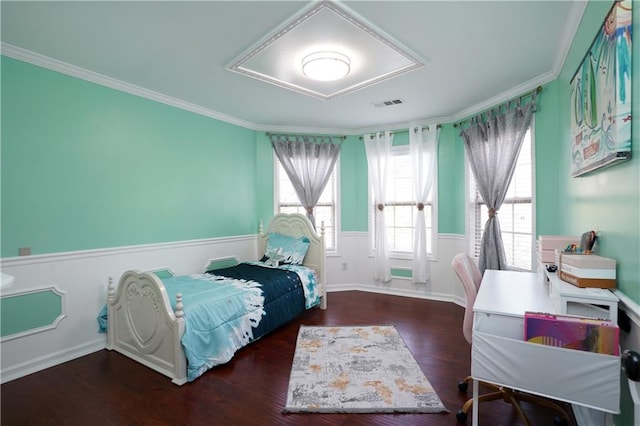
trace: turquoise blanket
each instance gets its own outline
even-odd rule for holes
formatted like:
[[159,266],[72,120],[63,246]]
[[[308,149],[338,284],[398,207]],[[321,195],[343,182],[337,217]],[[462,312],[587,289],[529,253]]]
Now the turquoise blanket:
[[192,381],[213,366],[228,362],[237,350],[250,342],[253,338],[252,329],[258,325],[264,313],[261,285],[253,281],[237,280],[206,274],[166,278],[162,280],[175,312],[175,296],[181,292],[184,306],[185,332],[181,340],[188,363],[187,380]]
[[[187,380],[192,381],[214,366],[228,362],[239,349],[308,309],[321,303],[315,275],[312,270],[302,266],[290,265],[271,267],[259,262],[247,262],[234,267],[203,274],[172,277],[161,279],[175,313],[176,294],[182,294],[185,328],[181,342],[187,359]],[[107,313],[106,304],[98,316],[99,331],[106,331]],[[255,281],[239,278],[256,276]],[[238,277],[230,278],[221,275],[225,273]]]

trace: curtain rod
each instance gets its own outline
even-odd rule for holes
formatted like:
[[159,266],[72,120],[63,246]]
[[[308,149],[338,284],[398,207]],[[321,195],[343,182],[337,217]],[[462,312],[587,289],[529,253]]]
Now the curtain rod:
[[[543,86],[538,86],[537,88],[529,92],[504,102],[497,106],[498,108],[507,105],[516,100],[521,101],[524,97],[539,93],[543,90]],[[461,121],[453,124],[454,129],[455,128],[460,127],[463,123],[469,120],[471,118],[467,118],[467,119]],[[484,113],[488,111],[489,110],[485,110],[485,111],[475,115],[474,116],[482,115]],[[495,107],[489,109],[494,109],[497,107]]]
[[280,134],[281,133],[276,133],[267,132],[265,133],[268,137],[275,136],[281,137],[279,136],[289,137],[312,138],[338,138],[342,140],[346,139],[347,135],[336,136],[324,135],[302,134],[292,134],[294,133],[288,134],[284,133]]
[[[390,131],[391,134],[400,133],[407,133],[412,129],[416,132],[419,128],[423,130],[425,129],[429,129],[429,125],[427,125],[425,126],[418,127],[418,126],[412,128],[406,129],[408,128],[402,129],[398,129]],[[436,124],[436,129],[440,129],[442,127],[440,124]],[[372,134],[379,133],[384,133],[384,131],[381,131],[377,132],[372,132]],[[362,140],[364,136],[359,136],[359,139]]]

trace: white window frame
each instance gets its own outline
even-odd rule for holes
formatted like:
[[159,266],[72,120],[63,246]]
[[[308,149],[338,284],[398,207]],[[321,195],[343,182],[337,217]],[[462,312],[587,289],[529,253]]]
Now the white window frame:
[[[332,202],[334,214],[334,224],[333,228],[325,227],[325,242],[327,255],[337,255],[339,243],[338,239],[340,226],[340,206],[338,202],[340,199],[340,156],[338,156],[332,173],[334,173],[333,186],[334,198]],[[274,179],[274,214],[280,213],[280,195],[279,172],[282,166],[276,155],[273,156],[274,171],[273,175]],[[296,204],[301,214],[306,214],[304,207],[298,202]],[[329,238],[329,232],[333,232],[331,236],[334,242],[334,247],[328,246]],[[316,224],[318,234],[320,234],[320,228],[321,224],[318,220]]]
[[[431,228],[431,250],[427,254],[428,260],[433,261],[437,260],[438,234],[438,207],[437,203],[438,197],[438,167],[436,162],[436,169],[434,170],[433,185],[431,195],[432,223],[427,223],[427,229]],[[371,187],[369,186],[368,204],[369,208],[369,240],[371,255],[375,254],[375,235],[376,229],[375,222],[376,218],[375,213],[375,202]],[[413,259],[413,249],[410,251],[404,251],[390,250],[389,255],[391,259],[408,260]],[[410,155],[410,146],[406,144],[391,147],[391,156],[398,155]],[[411,218],[412,222],[411,227],[415,230],[415,215],[417,207],[415,201],[411,203],[413,207]],[[412,190],[412,198],[415,198],[414,194]]]
[[[470,168],[467,154],[465,149],[465,220],[466,250],[477,262],[478,258],[477,250],[479,250],[481,234],[484,228],[484,223],[481,223],[477,239],[474,237],[475,229],[473,223],[475,216],[473,211],[475,204],[471,199],[471,185],[473,185],[473,177]],[[531,231],[530,259],[531,265],[530,271],[536,272],[538,265],[536,254],[536,185],[535,172],[536,168],[535,153],[535,147],[536,143],[534,118],[531,122],[529,130],[530,133],[531,177],[532,186],[531,191],[531,220],[532,224]],[[529,271],[529,269],[522,268],[508,263],[508,270]],[[512,204],[505,200],[506,206],[503,204],[502,208]],[[486,209],[487,207],[480,207]]]

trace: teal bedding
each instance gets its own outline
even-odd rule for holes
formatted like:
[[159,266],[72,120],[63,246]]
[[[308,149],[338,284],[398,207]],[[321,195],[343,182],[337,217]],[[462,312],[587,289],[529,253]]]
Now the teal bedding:
[[[187,361],[187,380],[192,381],[214,366],[228,362],[240,348],[274,330],[309,309],[320,304],[320,296],[315,274],[311,269],[298,265],[271,266],[261,262],[249,262],[196,275],[166,277],[161,279],[175,313],[176,294],[182,293],[185,331],[181,341]],[[100,332],[107,332],[107,309],[105,304],[97,318]]]
[[250,262],[202,274],[166,278],[162,280],[173,305],[177,293],[181,293],[184,306],[185,332],[181,342],[187,359],[187,380],[192,381],[214,366],[228,362],[236,351],[299,315],[305,310],[318,305],[320,300],[314,273],[308,268],[296,265],[268,266],[258,262]]
[[259,284],[255,282],[226,279],[206,274],[174,277],[162,280],[173,306],[177,292],[182,294],[184,307],[185,331],[181,341],[188,363],[188,380],[191,381],[213,366],[229,361],[237,350],[250,342],[253,336],[252,328],[259,324],[264,313],[264,298]]

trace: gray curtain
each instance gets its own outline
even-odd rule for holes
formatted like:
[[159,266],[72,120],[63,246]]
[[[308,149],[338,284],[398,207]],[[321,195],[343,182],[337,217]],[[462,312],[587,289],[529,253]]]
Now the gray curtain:
[[[279,135],[270,135],[275,153],[291,181],[301,204],[305,207],[307,216],[315,228],[315,218],[313,210],[317,203],[330,177],[341,148],[342,138],[314,136]],[[333,139],[338,139],[340,143],[333,143]]]
[[486,269],[507,270],[507,263],[497,214],[504,200],[514,171],[525,134],[530,125],[535,109],[536,92],[533,91],[530,102],[522,106],[522,98],[471,119],[469,127],[462,130],[460,134],[464,139],[467,156],[481,196],[488,209],[488,218],[482,235],[479,262],[481,273]]

